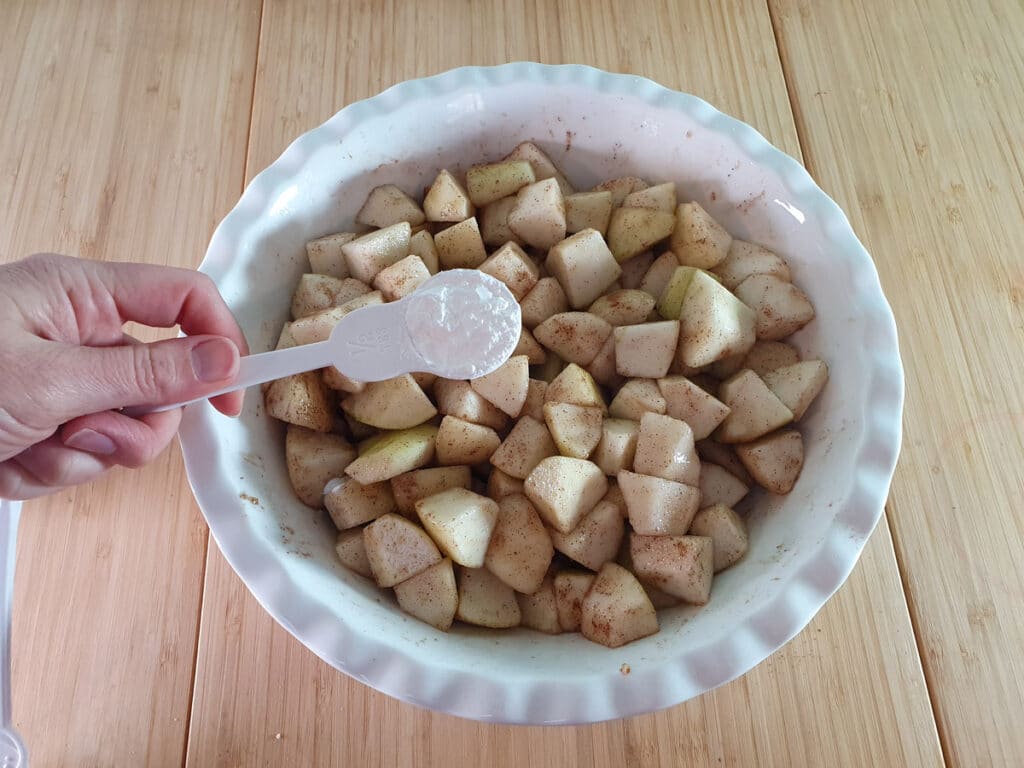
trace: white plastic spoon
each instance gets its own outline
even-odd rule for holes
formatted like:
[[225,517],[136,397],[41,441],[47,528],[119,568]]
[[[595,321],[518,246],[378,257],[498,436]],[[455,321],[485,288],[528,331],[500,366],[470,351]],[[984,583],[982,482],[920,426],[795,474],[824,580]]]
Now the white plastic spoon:
[[24,768],[28,763],[26,748],[13,724],[11,693],[11,641],[12,611],[17,529],[20,516],[21,502],[0,500],[0,767],[5,768]]
[[[203,397],[207,398],[292,375],[333,365],[352,380],[367,382],[379,381],[412,372],[429,372],[450,379],[471,379],[490,373],[502,365],[516,348],[521,331],[520,306],[504,283],[479,270],[455,269],[437,273],[411,294],[396,302],[365,307],[343,317],[326,341],[242,357],[237,379],[229,386]],[[192,402],[126,408],[124,412],[130,415],[169,410]]]

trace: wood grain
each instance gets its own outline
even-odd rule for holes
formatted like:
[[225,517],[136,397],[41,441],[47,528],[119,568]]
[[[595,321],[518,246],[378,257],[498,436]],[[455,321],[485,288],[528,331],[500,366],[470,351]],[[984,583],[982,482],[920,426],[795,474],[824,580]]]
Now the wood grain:
[[[38,251],[56,251],[94,258],[196,266],[215,223],[234,204],[242,184],[259,22],[258,2],[202,3],[185,1],[172,3],[92,2],[3,3],[0,37],[0,259],[9,260]],[[22,521],[15,606],[14,712],[36,765],[181,765],[185,746],[207,534],[185,481],[176,448],[140,473],[117,472],[89,487],[66,491],[27,506]]]
[[[530,766],[827,765],[938,765],[942,759],[888,529],[882,525],[850,581],[803,634],[751,674],[700,699],[662,713],[591,727],[549,729],[501,727],[459,720],[395,702],[328,668],[273,622],[246,591],[214,547],[209,554],[188,754],[188,765]],[[392,83],[467,63],[487,64],[525,58],[548,62],[581,61],[612,70],[634,72],[703,96],[758,128],[783,149],[799,157],[800,149],[766,6],[760,3],[703,4],[586,2],[474,4],[450,2],[336,4],[312,1],[265,4],[249,151],[249,177],[271,162],[296,135],[318,124],[347,102],[369,96]]]
[[842,205],[872,251],[897,317],[908,384],[904,447],[891,498],[890,517],[947,758],[954,765],[1019,765],[1024,758],[1024,733],[1017,722],[1024,703],[1024,624],[1018,619],[1024,597],[1024,475],[1024,397],[1019,386],[1024,378],[1024,260],[1021,253],[1024,206],[1024,9],[1019,2],[920,2],[878,5],[771,0],[809,168]]

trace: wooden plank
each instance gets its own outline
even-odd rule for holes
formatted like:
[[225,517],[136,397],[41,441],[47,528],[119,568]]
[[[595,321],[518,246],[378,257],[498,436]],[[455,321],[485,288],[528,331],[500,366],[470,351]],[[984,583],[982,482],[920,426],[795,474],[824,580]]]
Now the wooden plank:
[[1018,619],[1024,592],[1024,477],[1024,397],[1019,386],[1024,377],[1024,262],[1022,256],[1024,192],[1024,7],[1018,2],[808,3],[772,1],[810,169],[843,205],[873,254],[897,317],[908,384],[904,448],[891,499],[891,521],[948,760],[955,765],[1014,765],[1024,760],[1024,734],[1016,721],[1024,703],[1024,627]]
[[[454,719],[395,702],[328,668],[273,622],[247,592],[216,549],[210,548],[188,758],[190,766],[218,765],[591,766],[714,764],[937,765],[941,756],[887,528],[882,525],[849,583],[800,638],[751,674],[700,699],[662,713],[591,727],[553,729],[500,727]],[[640,2],[624,6],[613,1],[507,4],[492,12],[485,4],[385,2],[343,5],[308,0],[304,2],[268,2],[264,13],[249,160],[249,175],[268,165],[295,135],[318,124],[345,103],[374,94],[393,82],[467,63],[499,63],[506,60],[585,61],[608,69],[632,71],[704,96],[753,124],[788,152],[800,153],[766,7],[760,3],[695,4],[684,11],[667,2]]]
[[[242,185],[259,23],[259,2],[186,3],[89,2],[5,3],[0,54],[0,170],[0,259],[13,259],[42,249],[110,260],[138,260],[182,266],[198,265],[212,228],[234,202]],[[14,712],[36,765],[180,765],[183,761],[197,636],[207,531],[192,500],[176,447],[141,473],[116,472],[89,487],[65,491],[28,506],[22,519],[15,606]]]

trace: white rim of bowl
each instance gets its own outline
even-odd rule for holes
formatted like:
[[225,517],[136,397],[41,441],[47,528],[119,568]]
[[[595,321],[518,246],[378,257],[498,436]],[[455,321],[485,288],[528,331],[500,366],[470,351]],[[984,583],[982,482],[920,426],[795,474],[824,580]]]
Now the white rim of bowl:
[[[386,694],[417,705],[463,717],[508,723],[589,723],[646,713],[675,705],[744,675],[800,632],[848,577],[884,510],[901,443],[904,384],[894,315],[884,296],[875,265],[839,206],[820,189],[801,164],[769,143],[758,131],[694,96],[669,89],[646,78],[610,73],[584,65],[547,65],[519,62],[490,67],[465,67],[394,85],[376,96],[347,106],[326,122],[296,139],[273,164],[257,175],[215,231],[200,269],[216,281],[230,264],[238,237],[277,197],[287,179],[322,143],[335,141],[365,117],[390,113],[414,100],[440,95],[472,85],[500,85],[520,82],[579,85],[606,94],[627,94],[657,106],[679,110],[709,129],[728,135],[752,160],[773,170],[822,226],[828,238],[856,266],[854,293],[871,298],[864,302],[865,337],[871,339],[868,399],[872,404],[856,456],[857,471],[852,490],[816,551],[778,587],[778,593],[734,629],[695,649],[629,678],[616,673],[563,683],[555,690],[536,681],[517,681],[502,687],[482,673],[446,670],[439,682],[429,664],[375,637],[371,642],[344,622],[324,620],[319,601],[301,592],[259,536],[247,535],[239,499],[225,491],[209,452],[215,434],[211,411],[206,405],[185,409],[182,449],[190,485],[222,553],[264,609],[309,649],[336,668]],[[538,685],[563,702],[577,702],[576,709],[555,720],[536,721],[529,711],[538,700]],[[191,441],[206,443],[204,456],[188,447]]]

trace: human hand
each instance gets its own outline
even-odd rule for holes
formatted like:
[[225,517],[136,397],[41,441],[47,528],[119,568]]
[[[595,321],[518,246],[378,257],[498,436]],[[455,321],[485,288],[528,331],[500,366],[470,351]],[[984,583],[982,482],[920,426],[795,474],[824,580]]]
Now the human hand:
[[[181,420],[181,409],[131,418],[117,411],[125,406],[191,401],[230,384],[237,374],[240,354],[248,353],[244,337],[213,283],[205,275],[193,271],[138,264],[94,262],[46,254],[0,267],[0,498],[27,499],[91,480],[115,465],[138,467],[154,459],[172,440]],[[124,335],[123,324],[129,320],[156,327],[180,326],[189,337],[142,344]],[[213,406],[229,416],[241,411],[241,391],[212,398]]]

